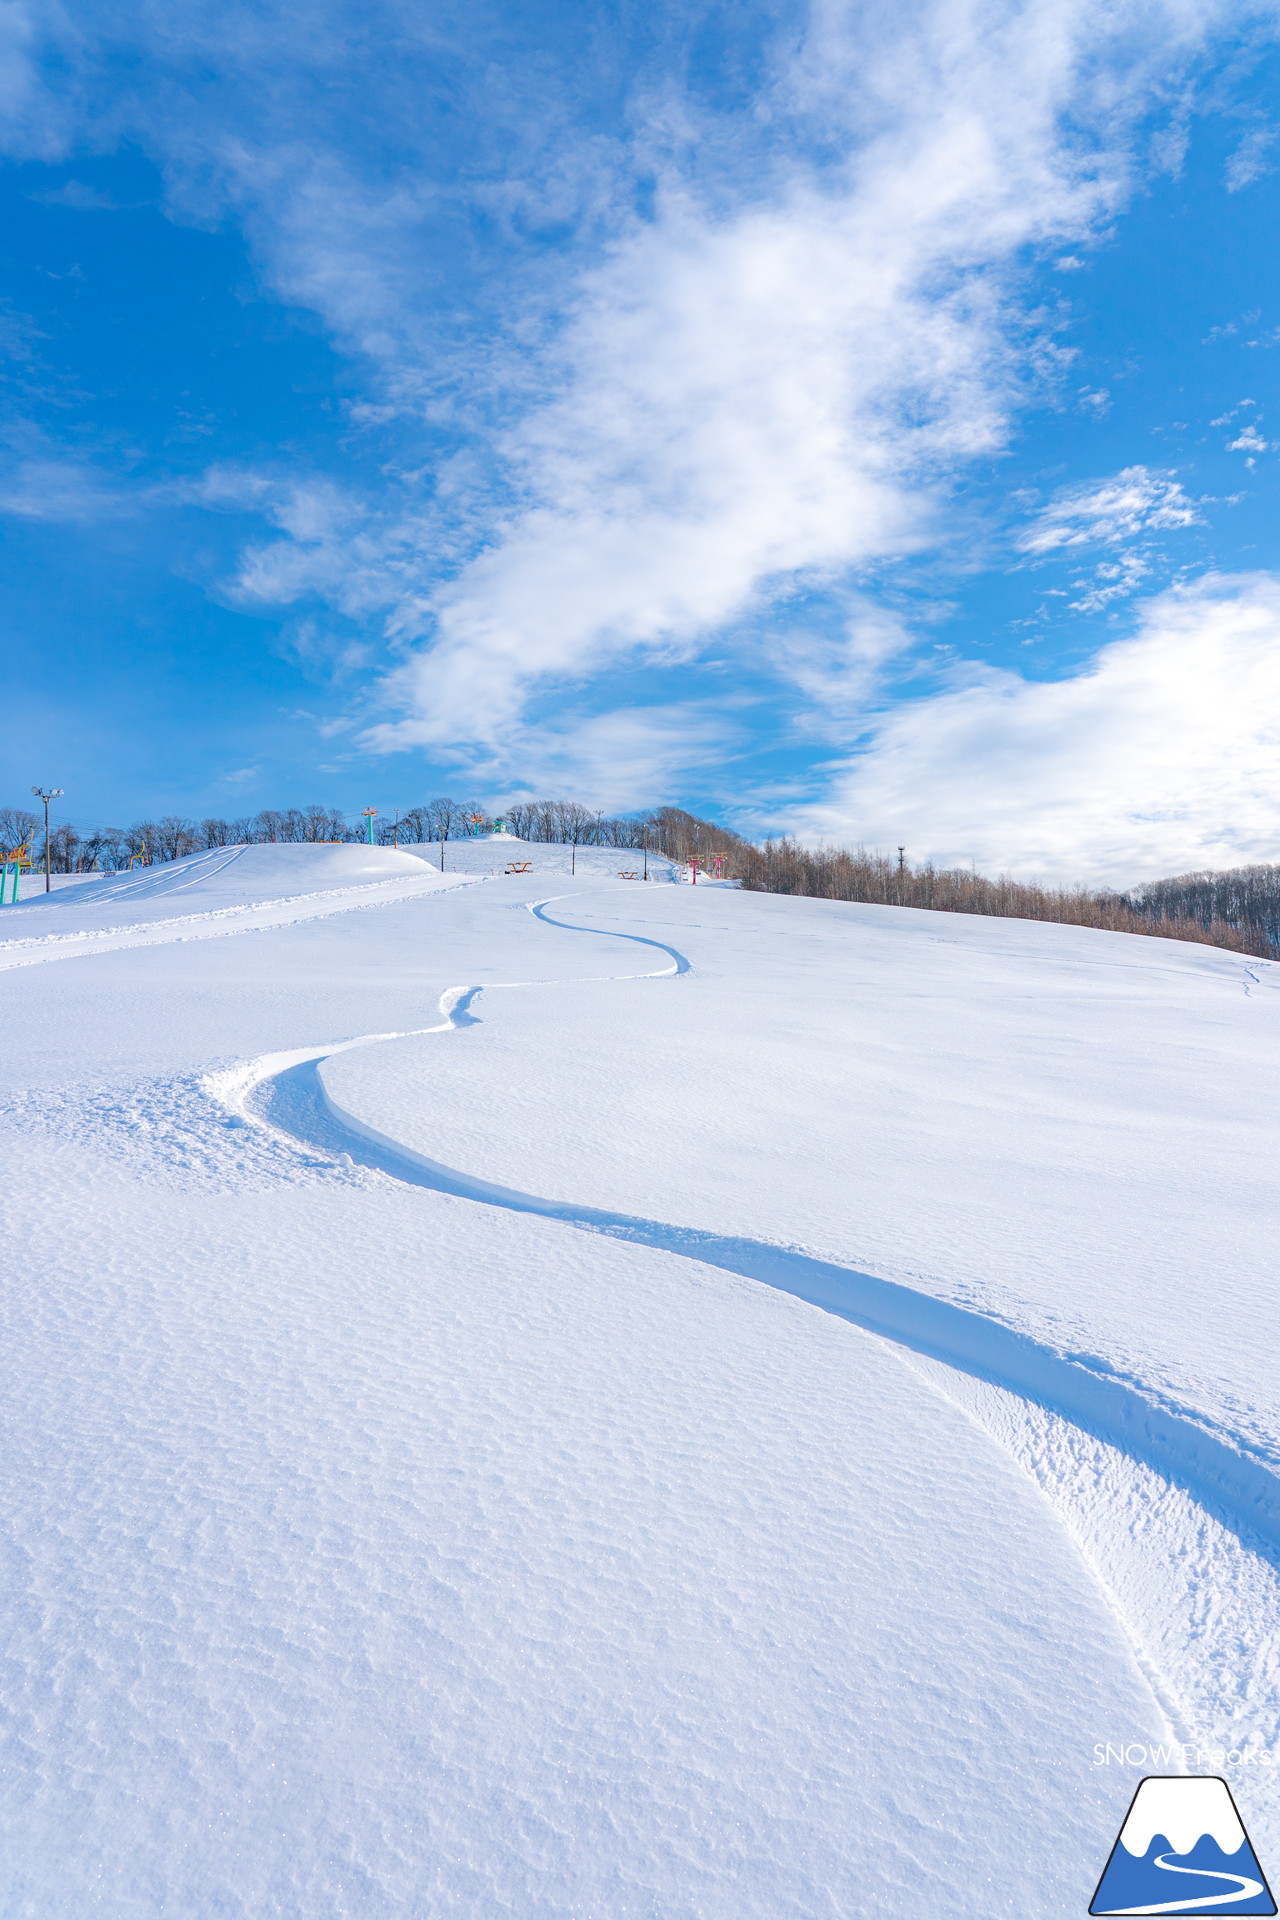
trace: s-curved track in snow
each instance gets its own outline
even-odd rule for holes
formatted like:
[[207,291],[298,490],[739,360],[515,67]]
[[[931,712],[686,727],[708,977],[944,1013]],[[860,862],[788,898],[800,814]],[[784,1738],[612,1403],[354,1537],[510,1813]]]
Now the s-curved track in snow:
[[[224,1106],[307,1147],[381,1171],[400,1181],[489,1206],[551,1219],[580,1230],[653,1247],[772,1286],[910,1350],[1002,1389],[1059,1416],[1183,1489],[1257,1553],[1280,1564],[1280,1480],[1270,1460],[1188,1412],[976,1311],[790,1247],[541,1196],[496,1184],[430,1159],[369,1125],[337,1103],[324,1084],[320,1065],[339,1052],[477,1024],[472,1005],[481,992],[512,983],[453,987],[440,997],[440,1022],[411,1032],[368,1035],[323,1046],[264,1056],[209,1078],[206,1084]],[[528,910],[549,926],[627,940],[669,955],[671,963],[646,974],[606,976],[624,981],[689,973],[692,963],[676,948],[649,937],[560,921],[545,911],[555,900],[528,903]]]

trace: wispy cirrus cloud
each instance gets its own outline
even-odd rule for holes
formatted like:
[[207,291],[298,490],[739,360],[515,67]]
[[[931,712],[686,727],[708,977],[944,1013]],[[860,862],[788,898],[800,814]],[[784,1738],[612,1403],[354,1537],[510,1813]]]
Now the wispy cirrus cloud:
[[130,516],[139,509],[139,500],[93,465],[60,457],[19,459],[0,473],[0,512],[21,519],[54,523],[96,523]]
[[671,791],[684,776],[692,754],[721,766],[743,745],[743,737],[734,712],[707,700],[632,706],[592,715],[545,714],[523,725],[515,741],[505,740],[491,759],[470,752],[459,757],[468,777],[508,799],[574,791],[587,791],[603,809],[626,810],[651,805],[654,792]]
[[99,189],[72,178],[55,189],[43,189],[32,193],[29,197],[38,203],[80,212],[99,211],[120,211],[125,204]]
[[[1131,594],[1150,579],[1156,564],[1156,536],[1200,523],[1199,502],[1189,498],[1180,482],[1170,473],[1135,464],[1113,476],[1062,489],[1036,513],[1016,539],[1015,546],[1034,563],[1064,558],[1077,563],[1070,575],[1069,610],[1093,615]],[[1083,566],[1087,553],[1100,549],[1104,555]]]
[[1021,551],[1038,556],[1101,543],[1116,544],[1144,533],[1189,527],[1198,520],[1197,503],[1188,497],[1181,483],[1172,474],[1136,464],[1105,480],[1089,482],[1061,490],[1038,513],[1016,541]]
[[1225,177],[1228,192],[1238,192],[1273,169],[1277,163],[1276,147],[1280,137],[1280,128],[1264,125],[1250,129],[1226,164]]

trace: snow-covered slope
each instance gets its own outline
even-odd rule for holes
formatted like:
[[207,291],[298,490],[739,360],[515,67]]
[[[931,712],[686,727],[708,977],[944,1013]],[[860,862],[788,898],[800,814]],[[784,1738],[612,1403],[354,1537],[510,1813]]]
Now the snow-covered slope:
[[[526,866],[541,878],[565,876],[616,878],[632,875],[641,879],[647,867],[650,883],[679,881],[687,871],[657,853],[637,850],[524,841],[516,836],[504,833],[450,841],[444,846],[444,871],[505,877],[508,866]],[[439,842],[411,846],[410,852],[439,867],[442,852]]]
[[[1090,932],[808,902],[533,872],[386,898],[400,874],[366,874],[355,907],[216,940],[112,922],[123,945],[7,972],[4,1420],[7,1875],[14,1914],[692,1916],[1081,1914],[1138,1777],[1096,1764],[1095,1748],[1202,1740],[1270,1753],[1280,1707],[1274,1555],[1277,1394],[1264,1359],[1273,1310],[1270,1093],[1280,1032],[1276,969],[1232,955]],[[1240,1760],[1232,1783],[1261,1858],[1280,1838],[1268,1765]],[[236,905],[194,884],[182,914]]]
[[74,887],[21,898],[0,913],[0,971],[78,954],[271,928],[375,903],[416,897],[461,884],[467,876],[441,872],[396,849],[318,845],[255,845],[218,848],[177,861],[85,880]]
[[355,844],[257,844],[215,848],[174,861],[101,876],[84,876],[73,886],[46,895],[39,891],[24,895],[17,905],[5,909],[0,925],[18,935],[44,924],[45,916],[55,916],[58,926],[68,920],[81,930],[125,920],[240,907],[263,900],[302,896],[408,878],[421,879],[421,863],[408,851]]

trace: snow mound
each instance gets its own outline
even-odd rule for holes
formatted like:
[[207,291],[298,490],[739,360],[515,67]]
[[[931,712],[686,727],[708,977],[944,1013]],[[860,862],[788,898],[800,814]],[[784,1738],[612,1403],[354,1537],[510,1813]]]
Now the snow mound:
[[270,844],[216,848],[176,861],[101,877],[6,907],[0,917],[0,965],[22,963],[25,949],[51,949],[46,958],[80,938],[99,943],[110,933],[132,944],[145,929],[188,929],[184,937],[195,937],[196,922],[207,923],[206,932],[251,918],[255,924],[280,924],[369,902],[436,891],[465,883],[465,876],[444,875],[405,850],[356,845]]
[[129,898],[133,902],[183,895],[192,900],[203,894],[235,892],[237,896],[291,895],[420,874],[420,862],[401,850],[363,845],[274,844],[215,848],[179,860],[92,879],[74,891],[74,905]]
[[[527,865],[533,875],[611,877],[643,876],[646,860],[640,849],[528,842],[508,834],[494,834],[446,842],[444,850],[445,871],[489,877],[506,877],[508,868]],[[683,868],[651,850],[646,859],[650,882],[673,882],[683,877]],[[439,867],[442,852],[438,842],[416,846],[412,851],[419,858]]]

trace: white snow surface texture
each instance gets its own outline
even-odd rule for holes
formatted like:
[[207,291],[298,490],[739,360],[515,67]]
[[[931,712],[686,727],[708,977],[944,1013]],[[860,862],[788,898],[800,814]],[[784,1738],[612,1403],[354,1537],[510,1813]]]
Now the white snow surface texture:
[[[249,847],[36,897],[0,914],[5,1006],[0,1754],[0,1912],[9,1920],[427,1916],[683,1920],[1083,1914],[1141,1772],[1225,1772],[1264,1866],[1280,1852],[1275,1756],[1280,1717],[1280,1393],[1274,1361],[1280,968],[1216,950],[1095,931],[764,896],[616,877],[628,857],[507,842],[424,850]],[[1098,1764],[1107,1744],[1172,1750],[1166,1764]]]

